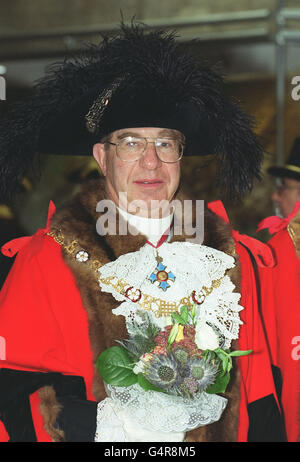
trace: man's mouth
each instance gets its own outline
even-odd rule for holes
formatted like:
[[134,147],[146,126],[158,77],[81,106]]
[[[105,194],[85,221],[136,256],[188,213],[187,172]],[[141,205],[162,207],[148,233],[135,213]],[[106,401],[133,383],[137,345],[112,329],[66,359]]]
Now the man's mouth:
[[142,180],[138,180],[134,181],[135,184],[142,185],[153,185],[162,184],[163,182],[162,180],[158,179],[140,179]]

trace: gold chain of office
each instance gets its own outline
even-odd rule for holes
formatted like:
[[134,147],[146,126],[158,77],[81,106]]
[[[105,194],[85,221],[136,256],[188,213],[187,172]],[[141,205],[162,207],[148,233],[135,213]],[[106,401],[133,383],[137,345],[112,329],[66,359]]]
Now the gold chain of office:
[[145,310],[150,311],[158,318],[164,316],[170,316],[172,313],[180,311],[180,307],[184,305],[191,309],[194,304],[202,304],[207,296],[215,289],[219,287],[224,276],[216,280],[212,281],[211,287],[203,286],[198,292],[194,291],[189,295],[180,299],[179,301],[170,302],[141,292],[140,289],[133,288],[127,281],[111,276],[102,279],[99,269],[103,265],[98,259],[90,259],[87,251],[83,250],[80,245],[75,239],[68,243],[65,242],[65,238],[61,230],[55,229],[46,234],[53,238],[58,244],[62,246],[67,253],[75,258],[78,262],[83,263],[90,267],[94,272],[98,274],[98,281],[110,287],[118,293],[124,296],[133,302],[138,302],[140,307]]

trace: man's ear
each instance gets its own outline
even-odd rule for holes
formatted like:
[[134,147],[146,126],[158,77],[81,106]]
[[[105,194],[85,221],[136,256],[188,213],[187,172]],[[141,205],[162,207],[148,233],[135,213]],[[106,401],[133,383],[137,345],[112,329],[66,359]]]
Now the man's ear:
[[102,143],[98,143],[93,146],[93,155],[101,170],[104,176],[106,175],[106,155],[107,155],[104,144]]

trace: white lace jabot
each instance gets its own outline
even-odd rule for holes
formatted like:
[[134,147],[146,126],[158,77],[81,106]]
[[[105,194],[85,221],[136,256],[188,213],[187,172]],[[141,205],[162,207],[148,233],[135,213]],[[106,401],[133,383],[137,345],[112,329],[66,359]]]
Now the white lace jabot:
[[106,264],[99,268],[99,284],[102,291],[110,293],[121,303],[113,312],[117,315],[122,315],[126,317],[126,322],[142,322],[138,312],[145,309],[153,316],[153,322],[161,328],[170,322],[170,316],[172,312],[179,311],[180,306],[189,304],[195,300],[197,301],[197,320],[214,326],[223,337],[224,341],[223,348],[230,348],[231,341],[238,338],[239,327],[242,323],[239,317],[239,311],[244,308],[238,304],[241,294],[232,291],[236,288],[226,274],[226,270],[235,267],[234,258],[218,250],[202,245],[185,242],[163,243],[158,250],[159,256],[162,260],[163,269],[167,279],[166,283],[168,287],[164,290],[155,278],[157,271],[157,250],[146,243],[140,250],[120,256],[117,260]]

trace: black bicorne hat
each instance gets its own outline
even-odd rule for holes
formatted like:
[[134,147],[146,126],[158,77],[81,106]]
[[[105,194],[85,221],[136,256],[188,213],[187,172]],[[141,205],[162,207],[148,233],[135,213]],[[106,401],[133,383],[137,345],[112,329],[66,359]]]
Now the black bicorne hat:
[[295,140],[286,164],[283,166],[272,166],[267,170],[270,175],[280,178],[285,178],[294,179],[300,181],[300,138],[296,138]]
[[258,178],[262,159],[262,149],[252,130],[253,120],[233,101],[224,96],[222,77],[212,68],[199,64],[192,55],[182,53],[173,33],[162,31],[149,31],[142,26],[133,24],[130,28],[122,24],[119,36],[112,38],[105,38],[99,46],[91,45],[79,54],[49,68],[45,77],[38,81],[31,98],[14,106],[0,125],[0,193],[5,196],[14,189],[37,153],[53,154],[92,155],[92,146],[106,135],[118,129],[140,127],[156,127],[176,129],[182,132],[186,139],[184,156],[213,154],[219,159],[218,180],[222,189],[232,197],[238,197],[252,188],[253,179]]

